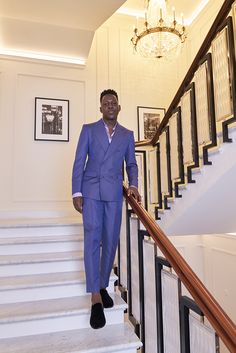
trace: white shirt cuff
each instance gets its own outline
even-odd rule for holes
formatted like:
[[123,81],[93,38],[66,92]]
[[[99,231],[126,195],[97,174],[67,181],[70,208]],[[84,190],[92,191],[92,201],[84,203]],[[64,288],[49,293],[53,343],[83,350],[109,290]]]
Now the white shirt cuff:
[[78,193],[74,193],[72,196],[72,198],[78,197],[82,197],[82,193],[80,192],[76,192]]

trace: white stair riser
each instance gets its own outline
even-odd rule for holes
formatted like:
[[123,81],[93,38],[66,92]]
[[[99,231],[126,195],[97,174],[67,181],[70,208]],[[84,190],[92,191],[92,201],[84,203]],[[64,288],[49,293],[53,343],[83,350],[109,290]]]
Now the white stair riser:
[[70,226],[53,226],[29,227],[24,227],[0,228],[0,238],[13,237],[39,236],[62,235],[83,235],[83,226],[81,225],[72,225]]
[[[62,317],[42,318],[42,319],[17,322],[12,322],[8,323],[0,324],[0,339],[32,335],[53,332],[58,332],[63,331],[90,327],[89,321],[90,319],[90,310],[82,314],[68,315]],[[124,319],[124,314],[123,309],[118,309],[116,310],[109,310],[105,311],[106,321],[107,325],[123,323]]]
[[[72,297],[86,294],[86,290],[85,281],[77,284],[73,284],[53,286],[41,287],[37,288],[37,287],[21,289],[12,290],[0,291],[0,304],[6,304],[20,302],[34,301],[39,300],[54,299],[59,298]],[[107,289],[110,293],[114,291],[114,279],[112,282],[110,279],[109,286]]]
[[83,271],[84,269],[84,265],[83,260],[69,260],[67,261],[49,262],[33,263],[23,264],[1,265],[0,268],[0,277],[5,277],[10,276],[35,274],[46,273],[66,272],[71,271]]
[[0,255],[4,255],[25,254],[48,253],[53,252],[67,252],[72,251],[83,250],[83,242],[77,241],[73,242],[69,242],[63,241],[65,242],[52,242],[24,244],[18,244],[0,245]]

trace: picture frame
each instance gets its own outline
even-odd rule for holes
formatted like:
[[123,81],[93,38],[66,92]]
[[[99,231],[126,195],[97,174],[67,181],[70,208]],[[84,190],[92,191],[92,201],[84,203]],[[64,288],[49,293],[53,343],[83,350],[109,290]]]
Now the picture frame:
[[138,140],[146,140],[146,139],[150,140],[155,134],[165,114],[165,109],[163,108],[146,107],[142,106],[138,106],[137,108],[138,124]]
[[[232,10],[233,24],[233,29],[235,33],[236,27],[236,2],[234,2],[232,6]],[[236,37],[234,34],[234,46],[236,49]]]
[[34,136],[34,140],[49,141],[54,141],[69,142],[69,100],[65,99],[46,98],[40,97],[35,97],[35,117]]

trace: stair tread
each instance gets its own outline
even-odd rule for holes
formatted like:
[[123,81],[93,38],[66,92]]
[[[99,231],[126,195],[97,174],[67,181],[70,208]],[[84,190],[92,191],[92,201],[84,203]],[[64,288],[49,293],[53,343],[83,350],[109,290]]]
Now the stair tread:
[[28,336],[24,337],[5,339],[0,340],[0,352],[9,353],[51,353],[55,352],[60,353],[89,353],[110,352],[111,348],[119,350],[127,348],[138,348],[142,345],[129,323],[108,325],[99,330],[94,330],[91,328],[86,328],[78,330],[74,330],[52,333]]
[[82,226],[82,218],[80,215],[76,215],[76,217],[67,217],[45,218],[31,218],[25,219],[27,218],[9,219],[1,219],[0,222],[0,229],[9,228],[23,228],[28,227],[32,228],[37,227],[42,227],[73,226]]
[[[66,284],[64,285],[72,284],[81,283],[85,282],[85,276],[84,271],[72,271],[68,272],[63,272],[51,273],[41,274],[27,275],[7,277],[0,277],[0,291],[15,289],[32,288],[52,285],[57,286],[55,285]],[[109,278],[114,280],[118,278],[113,272]]]
[[16,237],[0,238],[0,246],[3,245],[13,245],[28,244],[32,244],[45,243],[68,242],[83,241],[83,236],[81,235],[69,235],[63,236],[59,235],[61,236],[42,236]]
[[[84,295],[77,297],[72,297],[53,299],[18,303],[0,304],[0,325],[4,323],[9,323],[14,322],[25,321],[35,319],[40,319],[50,317],[55,317],[87,313],[90,313],[91,303],[91,299],[90,295]],[[125,310],[127,307],[127,305],[119,295],[115,293],[110,293],[114,301],[114,308],[104,310],[114,310],[121,309]]]
[[23,264],[31,263],[48,262],[60,261],[75,260],[82,260],[83,258],[83,251],[69,251],[71,252],[67,252],[45,253],[28,254],[6,255],[0,255],[0,265],[4,265]]
[[62,283],[68,284],[73,283],[83,282],[85,279],[84,271],[72,271],[68,272],[50,273],[42,274],[26,275],[20,276],[4,277],[0,278],[0,291],[12,289],[26,288],[35,287],[39,287],[49,285],[58,285]]

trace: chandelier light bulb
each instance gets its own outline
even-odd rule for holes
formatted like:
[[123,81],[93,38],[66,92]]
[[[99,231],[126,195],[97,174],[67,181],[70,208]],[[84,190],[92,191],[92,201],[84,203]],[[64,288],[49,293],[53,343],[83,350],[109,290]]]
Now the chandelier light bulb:
[[175,7],[172,7],[173,15],[173,22],[175,22]]
[[160,20],[162,20],[162,8],[160,6]]
[[145,10],[145,22],[147,22],[147,10]]

